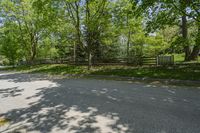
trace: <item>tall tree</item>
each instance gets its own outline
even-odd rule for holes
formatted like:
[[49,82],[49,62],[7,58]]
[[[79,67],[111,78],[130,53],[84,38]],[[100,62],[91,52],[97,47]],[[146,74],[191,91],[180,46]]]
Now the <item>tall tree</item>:
[[197,22],[199,21],[198,19],[199,9],[198,7],[200,3],[200,1],[176,0],[149,0],[151,1],[142,0],[139,4],[140,8],[138,9],[141,11],[146,11],[146,13],[149,18],[147,24],[147,25],[155,30],[155,29],[159,29],[163,28],[167,25],[169,25],[171,26],[175,24],[180,24],[179,20],[180,20],[181,17],[181,30],[183,46],[183,47],[185,51],[185,59],[186,61],[195,59],[196,56],[197,58],[197,55],[195,51],[198,51],[199,48],[194,46],[193,50],[192,48],[191,50],[190,45],[188,41],[188,25],[187,23],[188,19],[191,19]]
[[105,10],[107,5],[107,1],[105,0],[98,0],[100,1],[92,0],[86,0],[85,3],[85,13],[84,28],[84,32],[85,36],[86,47],[88,58],[88,68],[89,70],[92,65],[92,57],[93,57],[95,53],[95,49],[98,49],[99,45],[99,31],[101,28],[102,24],[101,17],[104,17],[105,14]]

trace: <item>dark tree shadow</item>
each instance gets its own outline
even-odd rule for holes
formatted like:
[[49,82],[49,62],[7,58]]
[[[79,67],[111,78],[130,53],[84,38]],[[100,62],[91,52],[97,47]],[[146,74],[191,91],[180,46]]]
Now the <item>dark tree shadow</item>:
[[9,80],[11,82],[16,82],[14,83],[23,82],[29,82],[48,79],[51,77],[46,76],[48,75],[42,74],[34,74],[18,73],[15,74],[11,73],[2,73],[4,74],[0,75],[0,80]]
[[17,87],[13,87],[11,88],[1,89],[0,91],[0,95],[2,95],[2,98],[9,97],[14,97],[22,95],[21,93],[22,93],[24,89],[20,89]]

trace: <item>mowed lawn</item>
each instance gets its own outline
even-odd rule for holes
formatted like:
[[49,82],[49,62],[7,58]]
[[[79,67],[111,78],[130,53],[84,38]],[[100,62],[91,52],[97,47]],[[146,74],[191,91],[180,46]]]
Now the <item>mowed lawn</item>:
[[0,70],[13,71],[25,72],[30,73],[44,73],[52,75],[58,75],[75,74],[96,75],[113,75],[118,76],[137,77],[147,77],[151,78],[170,79],[193,80],[200,80],[200,66],[195,65],[185,66],[164,67],[141,67],[121,66],[93,66],[91,70],[87,70],[87,66],[77,66],[62,64],[55,64],[53,65],[43,65],[25,66],[21,66],[13,68],[0,68]]

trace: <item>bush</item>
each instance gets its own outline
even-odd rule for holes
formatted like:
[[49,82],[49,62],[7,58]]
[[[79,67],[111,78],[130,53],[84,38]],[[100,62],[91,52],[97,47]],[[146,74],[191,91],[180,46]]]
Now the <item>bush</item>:
[[2,65],[10,65],[9,60],[5,58],[5,59],[2,60]]

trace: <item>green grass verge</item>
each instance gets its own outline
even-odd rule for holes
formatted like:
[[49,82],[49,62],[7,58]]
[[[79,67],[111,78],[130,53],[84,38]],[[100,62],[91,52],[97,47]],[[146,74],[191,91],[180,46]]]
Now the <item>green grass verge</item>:
[[22,66],[14,68],[4,68],[0,69],[1,70],[12,70],[21,72],[38,73],[44,73],[54,75],[76,74],[100,75],[112,75],[119,76],[138,77],[147,77],[151,78],[168,79],[173,79],[192,80],[200,80],[200,66],[192,66],[171,67],[140,67],[140,68],[124,66],[114,66],[94,67],[88,71],[86,66],[81,66],[61,65],[37,65],[33,66]]
[[185,54],[173,54],[174,56],[174,61],[178,63],[180,62],[184,62]]
[[185,57],[185,54],[172,54],[174,55],[174,59],[175,63],[185,63],[183,62],[188,63],[192,63],[190,64],[195,63],[200,63],[200,57],[198,57],[198,60],[194,61],[186,62],[184,61]]
[[159,68],[152,67],[148,68],[129,68],[123,69],[125,68],[111,69],[107,69],[93,72],[93,74],[98,75],[113,75],[120,76],[137,77],[147,77],[151,78],[168,79],[173,79],[190,80],[200,80],[200,67],[192,67],[174,68],[167,68],[161,67]]
[[61,64],[57,65],[42,65],[26,66],[21,66],[13,68],[12,67],[6,68],[0,68],[0,70],[7,71],[16,71],[20,72],[35,73],[44,73],[53,75],[57,75],[74,74],[81,74],[85,73],[87,74],[86,68],[88,67],[74,66],[67,65]]

